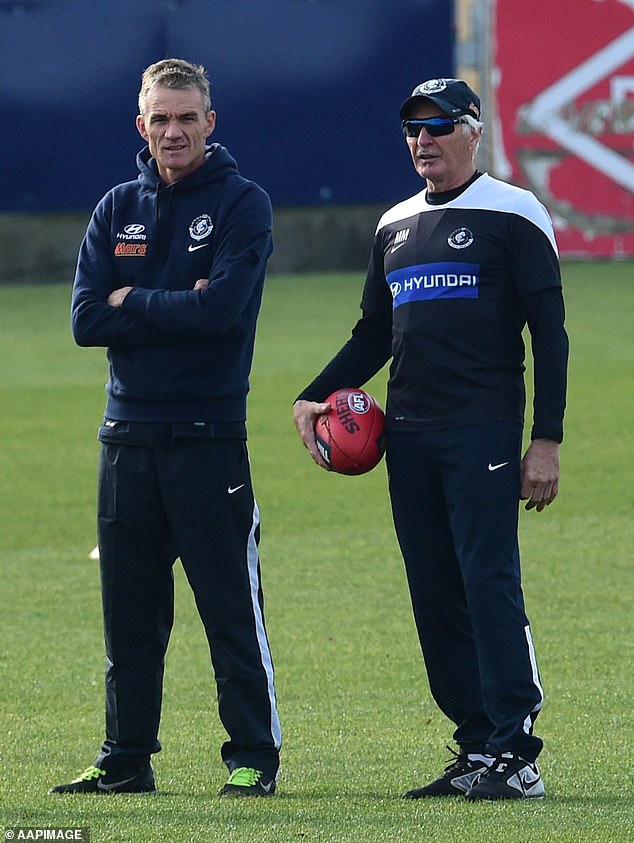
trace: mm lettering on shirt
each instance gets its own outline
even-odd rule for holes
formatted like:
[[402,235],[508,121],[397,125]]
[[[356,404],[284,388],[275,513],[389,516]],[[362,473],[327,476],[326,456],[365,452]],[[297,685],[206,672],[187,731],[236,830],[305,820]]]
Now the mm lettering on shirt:
[[129,243],[121,242],[116,244],[114,251],[114,256],[145,256],[147,251],[147,243]]
[[394,309],[411,302],[450,298],[466,298],[477,299],[479,295],[480,264],[457,262],[440,262],[423,264],[401,268],[388,273],[386,279],[392,293]]
[[403,246],[407,240],[409,236],[410,232],[410,228],[406,228],[396,232],[393,242],[391,252],[393,253]]

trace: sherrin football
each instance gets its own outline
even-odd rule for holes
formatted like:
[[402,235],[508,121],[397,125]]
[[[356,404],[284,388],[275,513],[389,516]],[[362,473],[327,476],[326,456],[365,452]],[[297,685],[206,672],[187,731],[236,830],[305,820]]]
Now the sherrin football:
[[373,397],[361,389],[344,388],[334,392],[324,400],[332,405],[328,413],[318,417],[315,424],[315,437],[319,452],[332,471],[347,475],[357,475],[365,473],[374,468],[381,459],[385,451],[384,414],[381,408]]

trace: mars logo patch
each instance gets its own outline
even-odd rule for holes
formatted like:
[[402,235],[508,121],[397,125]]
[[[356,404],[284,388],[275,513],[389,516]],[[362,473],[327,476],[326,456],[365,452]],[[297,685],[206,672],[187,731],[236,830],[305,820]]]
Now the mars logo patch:
[[120,242],[115,246],[114,253],[115,256],[145,256],[147,252],[147,243],[130,243]]

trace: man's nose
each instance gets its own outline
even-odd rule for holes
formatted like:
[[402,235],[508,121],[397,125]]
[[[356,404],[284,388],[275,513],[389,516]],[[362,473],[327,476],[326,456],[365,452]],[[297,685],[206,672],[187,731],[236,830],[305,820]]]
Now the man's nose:
[[170,120],[167,127],[165,134],[170,137],[176,137],[180,135],[182,130],[179,121],[175,120]]

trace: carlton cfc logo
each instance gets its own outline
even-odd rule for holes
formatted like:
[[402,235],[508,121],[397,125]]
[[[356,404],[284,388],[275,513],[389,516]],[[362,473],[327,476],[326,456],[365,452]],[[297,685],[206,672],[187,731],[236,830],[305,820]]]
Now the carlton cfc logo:
[[458,229],[457,229],[450,234],[447,241],[450,246],[455,249],[464,249],[471,245],[474,241],[474,235],[468,228],[463,227]]
[[199,241],[207,237],[213,229],[213,223],[209,215],[204,214],[195,218],[191,223],[189,227],[189,235],[195,240]]
[[427,94],[437,93],[446,89],[447,87],[447,80],[442,78],[436,79],[429,80],[419,86],[418,91],[422,94],[429,93]]

